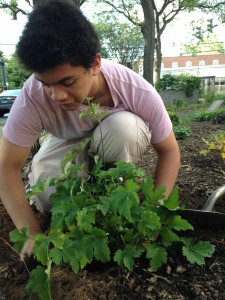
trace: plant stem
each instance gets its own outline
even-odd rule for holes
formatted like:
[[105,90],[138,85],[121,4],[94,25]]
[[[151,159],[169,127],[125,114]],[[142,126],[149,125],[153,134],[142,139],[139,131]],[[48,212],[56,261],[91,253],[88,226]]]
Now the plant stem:
[[21,260],[23,263],[28,273],[29,275],[30,273],[30,272],[28,268],[24,259],[24,258],[21,257],[20,253],[13,248],[4,238],[0,237],[0,239],[4,241],[7,246],[12,250],[19,256],[20,256]]

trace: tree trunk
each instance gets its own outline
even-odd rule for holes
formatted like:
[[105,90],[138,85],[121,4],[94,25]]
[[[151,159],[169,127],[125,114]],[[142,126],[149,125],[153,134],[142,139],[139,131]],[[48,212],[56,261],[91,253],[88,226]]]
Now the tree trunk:
[[157,37],[156,40],[155,46],[156,52],[156,80],[159,80],[161,76],[161,64],[162,60],[161,43],[161,37]]
[[143,67],[144,73],[143,75],[146,80],[152,84],[153,84],[154,80],[154,60],[155,38],[155,24],[154,11],[153,7],[152,0],[141,0],[142,9],[144,14],[144,21],[141,27],[142,34],[143,34],[145,44],[144,47],[144,62]]

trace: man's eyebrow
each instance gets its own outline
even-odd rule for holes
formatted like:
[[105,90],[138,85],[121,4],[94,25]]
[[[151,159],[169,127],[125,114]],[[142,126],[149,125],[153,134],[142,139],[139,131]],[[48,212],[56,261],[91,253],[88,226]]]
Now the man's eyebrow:
[[[58,82],[54,83],[55,84],[62,83],[68,80],[73,79],[74,79],[75,76],[73,74],[72,76],[68,76],[62,79]],[[36,79],[42,83],[46,85],[50,85],[47,83],[46,83],[35,76]]]

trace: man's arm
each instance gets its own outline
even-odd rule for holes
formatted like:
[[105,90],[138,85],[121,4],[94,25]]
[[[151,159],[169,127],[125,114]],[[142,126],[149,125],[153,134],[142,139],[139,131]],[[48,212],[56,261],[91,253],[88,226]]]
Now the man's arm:
[[167,190],[166,188],[165,196],[168,197],[174,186],[177,176],[179,170],[180,162],[180,154],[179,147],[173,132],[171,132],[169,136],[163,141],[157,144],[153,144],[153,146],[157,153],[158,157],[155,173],[155,187],[164,186],[166,186]]
[[28,202],[25,198],[25,189],[20,175],[21,169],[23,165],[28,157],[30,152],[30,147],[27,148],[18,146],[10,142],[4,137],[3,138],[0,145],[0,197],[9,215],[17,228],[19,229],[28,225],[30,237],[34,237],[37,233],[41,233],[42,231],[32,210]]

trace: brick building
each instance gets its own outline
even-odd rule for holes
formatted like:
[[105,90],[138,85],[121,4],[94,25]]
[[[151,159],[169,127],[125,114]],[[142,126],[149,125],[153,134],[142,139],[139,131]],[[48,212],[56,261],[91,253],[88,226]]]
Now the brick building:
[[[225,93],[225,54],[220,54],[216,53],[216,54],[211,53],[209,54],[200,54],[196,56],[189,55],[185,54],[181,54],[180,56],[166,57],[162,57],[161,76],[165,74],[170,74],[177,75],[186,73],[192,75],[202,77],[205,88],[215,87],[217,93]],[[141,75],[143,75],[143,61],[139,61],[138,63],[134,64],[134,70]]]

